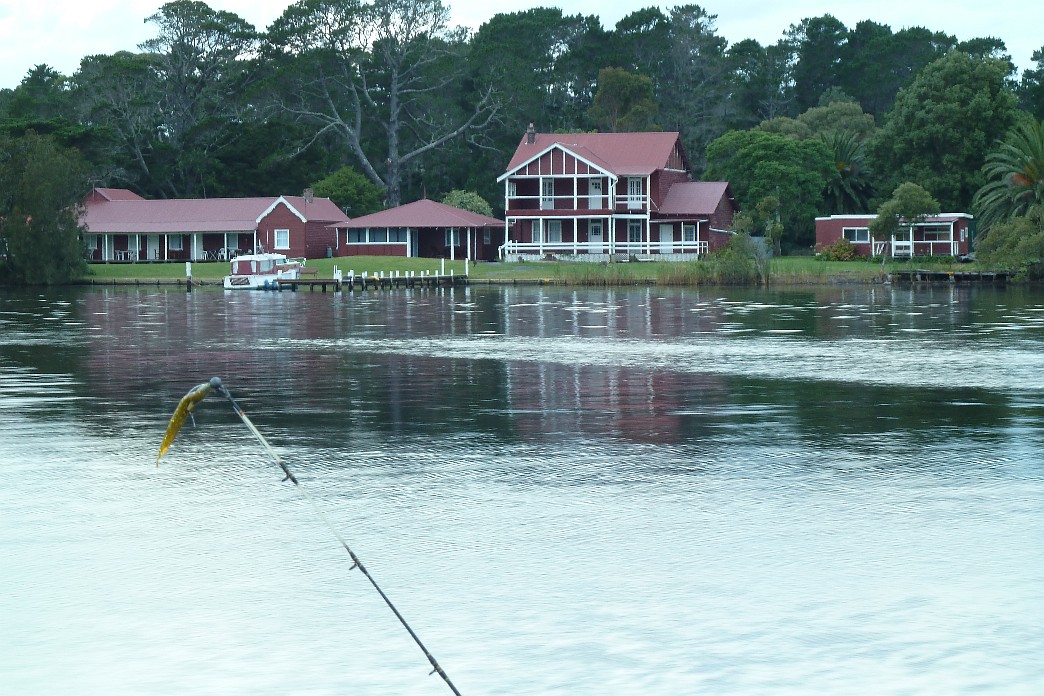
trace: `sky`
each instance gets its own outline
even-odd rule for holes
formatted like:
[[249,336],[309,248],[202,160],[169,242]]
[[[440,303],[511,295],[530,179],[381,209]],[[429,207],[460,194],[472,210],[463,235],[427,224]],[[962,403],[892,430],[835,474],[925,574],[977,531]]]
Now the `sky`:
[[[891,27],[893,31],[917,25],[954,35],[960,40],[989,36],[1003,39],[1020,73],[1033,65],[1030,55],[1044,45],[1044,4],[966,0],[878,0],[874,2],[839,0],[793,0],[784,4],[759,0],[707,0],[695,3],[717,17],[717,32],[731,44],[751,37],[763,45],[775,43],[789,27],[804,18],[831,14],[850,28],[866,18]],[[144,21],[164,4],[159,0],[9,0],[0,0],[0,88],[15,88],[35,65],[46,64],[65,75],[74,74],[84,56],[136,50],[140,43],[155,36],[155,26]],[[598,15],[603,26],[610,29],[624,16],[654,4],[666,12],[687,2],[655,3],[642,0],[562,0],[556,3],[520,0],[444,0],[451,10],[451,25],[477,29],[495,14],[516,12],[532,7],[560,7],[566,15]],[[290,0],[210,0],[210,8],[235,13],[262,31],[291,4]]]

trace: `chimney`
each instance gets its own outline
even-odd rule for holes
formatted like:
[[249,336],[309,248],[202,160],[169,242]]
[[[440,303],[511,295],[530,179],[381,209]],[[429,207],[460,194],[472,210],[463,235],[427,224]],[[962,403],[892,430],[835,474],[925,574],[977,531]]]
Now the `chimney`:
[[531,144],[535,143],[535,139],[536,133],[534,124],[530,123],[527,129],[526,134],[526,143]]
[[314,194],[312,188],[305,188],[302,194],[303,199],[307,203],[312,203],[314,199]]

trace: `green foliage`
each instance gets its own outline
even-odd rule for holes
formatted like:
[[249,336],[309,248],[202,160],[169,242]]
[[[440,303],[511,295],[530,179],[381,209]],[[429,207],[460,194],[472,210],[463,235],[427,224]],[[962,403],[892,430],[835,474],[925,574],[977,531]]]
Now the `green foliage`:
[[453,189],[443,197],[442,203],[458,208],[490,217],[493,216],[492,208],[488,202],[476,193],[457,189]]
[[357,217],[379,211],[383,208],[383,190],[360,172],[349,166],[344,166],[322,179],[313,183],[312,188],[315,195],[331,199],[339,208],[348,210],[350,216]]
[[767,260],[764,256],[762,247],[747,234],[735,234],[726,245],[707,256],[703,261],[710,269],[710,275],[718,284],[753,284],[767,281]]
[[834,131],[825,133],[820,138],[830,149],[834,166],[834,171],[824,190],[824,212],[832,214],[863,213],[869,209],[869,201],[873,191],[870,174],[865,162],[865,149],[857,134],[847,131]]
[[1035,63],[1035,67],[1024,70],[1017,90],[1020,106],[1040,120],[1044,120],[1044,45],[1038,50],[1034,51],[1031,58]]
[[825,261],[850,261],[857,257],[856,248],[848,239],[841,238],[821,250],[818,258]]
[[55,284],[79,277],[86,271],[79,219],[80,206],[87,189],[87,171],[77,152],[60,148],[50,137],[29,133],[18,139],[0,138],[0,252],[7,255],[0,263],[5,267],[2,276],[17,284]]
[[878,240],[887,240],[899,232],[901,227],[923,222],[925,218],[940,213],[940,204],[927,190],[915,183],[906,182],[895,188],[892,198],[878,206],[877,215],[868,225],[871,235]]
[[986,182],[981,169],[992,143],[1004,134],[1014,122],[1016,111],[1015,98],[1005,85],[1007,65],[1000,60],[975,58],[963,53],[953,52],[926,67],[907,88],[901,90],[883,126],[871,142],[869,152],[872,169],[883,176],[886,190],[904,181],[915,181],[933,194],[948,211],[969,210],[974,193]]
[[998,147],[987,156],[983,171],[988,180],[986,184],[976,192],[973,204],[981,233],[987,234],[993,225],[1027,214],[1030,208],[1044,206],[1044,122],[1028,117],[1017,124]]
[[778,134],[753,131],[731,131],[712,142],[707,148],[708,170],[705,179],[729,181],[742,209],[753,209],[764,197],[774,197],[780,202],[779,219],[787,233],[789,247],[810,247],[814,240],[814,219],[820,209],[822,192],[834,171],[830,149],[817,139],[798,141]]
[[981,265],[990,269],[1012,271],[1019,275],[1033,279],[1041,279],[1044,275],[1044,206],[1039,205],[1030,209],[1026,215],[1014,217],[994,225],[986,236],[979,238],[976,248],[977,258]]
[[653,130],[658,107],[653,98],[653,83],[650,78],[621,69],[609,67],[600,70],[598,80],[598,88],[588,115],[597,128],[606,132],[635,132]]

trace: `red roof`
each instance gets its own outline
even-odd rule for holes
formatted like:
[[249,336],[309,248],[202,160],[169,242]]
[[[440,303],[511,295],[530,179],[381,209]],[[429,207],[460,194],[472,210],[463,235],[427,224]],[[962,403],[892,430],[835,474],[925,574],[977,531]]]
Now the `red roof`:
[[304,198],[295,196],[279,197],[145,200],[126,190],[127,196],[111,193],[125,190],[117,189],[105,189],[108,194],[88,200],[83,220],[91,234],[169,234],[203,232],[252,232],[256,230],[259,219],[281,202],[287,205],[304,220],[331,223],[343,227],[348,220],[347,216],[328,199],[315,197],[310,204]]
[[346,227],[353,228],[473,228],[504,227],[504,221],[427,199],[422,199],[394,208],[352,219]]
[[619,176],[648,175],[659,169],[665,168],[675,147],[680,145],[678,132],[638,132],[634,133],[588,133],[558,134],[536,133],[532,144],[527,142],[528,137],[524,135],[505,171],[511,172],[535,157],[556,146],[563,148],[588,161]]
[[711,182],[696,181],[675,183],[671,186],[658,212],[664,215],[690,215],[704,217],[709,217],[715,213],[722,199],[732,197],[728,182]]

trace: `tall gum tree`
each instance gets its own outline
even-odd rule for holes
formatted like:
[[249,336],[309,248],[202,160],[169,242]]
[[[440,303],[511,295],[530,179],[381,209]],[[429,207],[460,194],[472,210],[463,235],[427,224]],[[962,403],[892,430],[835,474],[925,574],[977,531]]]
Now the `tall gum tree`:
[[329,137],[352,153],[363,173],[386,191],[388,206],[399,205],[407,165],[458,137],[476,136],[496,119],[497,106],[489,90],[479,91],[473,103],[462,106],[447,95],[459,94],[464,35],[447,30],[448,8],[439,0],[302,0],[290,6],[269,28],[266,48],[278,68],[275,81],[279,110],[311,128],[310,142]]

